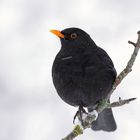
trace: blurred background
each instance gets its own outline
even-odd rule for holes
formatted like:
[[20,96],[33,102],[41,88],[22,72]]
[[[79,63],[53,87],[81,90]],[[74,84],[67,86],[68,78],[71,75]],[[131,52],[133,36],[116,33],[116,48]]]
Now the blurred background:
[[[127,43],[127,40],[136,41],[137,37],[137,31],[140,30],[140,0],[124,0],[120,1],[112,0],[72,0],[68,1],[64,0],[12,0],[1,0],[0,3],[0,140],[59,140],[68,134],[72,129],[74,127],[72,123],[73,117],[77,109],[64,103],[58,96],[53,85],[51,75],[51,69],[54,58],[60,48],[60,40],[49,32],[50,29],[56,29],[61,30],[70,27],[76,27],[81,28],[90,34],[96,44],[105,49],[113,60],[118,73],[125,67],[130,57],[134,47]],[[112,101],[116,101],[120,97],[124,98],[137,97],[137,100],[127,105],[113,109],[114,114],[118,127],[116,131],[111,133],[107,133],[102,131],[98,132],[91,131],[90,129],[86,130],[83,135],[79,136],[76,140],[92,140],[90,139],[99,140],[133,140],[140,140],[140,88],[139,84],[140,82],[140,54],[139,54],[132,71],[125,79],[112,96]]]

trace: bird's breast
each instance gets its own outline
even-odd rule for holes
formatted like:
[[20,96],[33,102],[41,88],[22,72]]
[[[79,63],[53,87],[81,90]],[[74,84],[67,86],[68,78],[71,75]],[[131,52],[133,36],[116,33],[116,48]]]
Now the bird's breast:
[[[64,60],[66,61],[62,60],[60,62],[54,63],[53,68],[52,74],[53,76],[53,81],[57,91],[60,97],[66,102],[74,106],[82,105],[84,106],[88,106],[88,104],[92,98],[91,99],[91,95],[90,95],[92,91],[91,87],[93,87],[93,80],[95,79],[90,80],[91,78],[89,74],[85,72],[85,70],[82,65],[82,64],[76,61],[72,61]],[[94,103],[92,100],[91,102],[94,104]]]
[[80,106],[78,105],[86,106],[90,106],[94,105],[97,101],[105,97],[111,88],[114,80],[112,70],[111,71],[104,65],[94,57],[96,59],[84,59],[80,58],[77,59],[73,57],[65,57],[65,59],[61,57],[62,58],[56,58],[53,65],[52,71],[53,81],[56,89],[60,97],[66,102],[74,106]]

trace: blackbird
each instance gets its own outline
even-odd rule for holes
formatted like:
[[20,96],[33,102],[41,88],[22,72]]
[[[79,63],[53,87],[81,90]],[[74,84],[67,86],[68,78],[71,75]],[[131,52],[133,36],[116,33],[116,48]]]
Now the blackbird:
[[[98,103],[107,96],[112,87],[116,77],[116,71],[113,63],[111,59],[108,55],[102,48],[98,47],[95,43],[87,33],[81,29],[77,28],[68,28],[61,31],[55,30],[51,30],[51,32],[60,38],[61,44],[61,48],[55,58],[52,68],[52,76],[54,85],[59,96],[67,103],[73,106],[78,106],[82,111],[83,107],[87,107],[89,112],[93,111]],[[114,119],[113,114],[111,109],[106,109],[100,113],[96,121],[93,123],[91,129],[95,130],[113,131],[116,130],[116,124]]]

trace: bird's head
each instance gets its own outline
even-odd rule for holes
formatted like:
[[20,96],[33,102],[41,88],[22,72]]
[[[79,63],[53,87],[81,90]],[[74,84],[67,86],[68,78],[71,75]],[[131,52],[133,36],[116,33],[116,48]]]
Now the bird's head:
[[93,43],[95,44],[88,34],[84,31],[78,28],[68,28],[61,31],[55,30],[50,30],[52,33],[59,37],[61,41],[62,47],[63,47],[67,48],[66,47],[70,48],[75,47],[80,48],[84,48],[90,46],[91,42],[93,45]]

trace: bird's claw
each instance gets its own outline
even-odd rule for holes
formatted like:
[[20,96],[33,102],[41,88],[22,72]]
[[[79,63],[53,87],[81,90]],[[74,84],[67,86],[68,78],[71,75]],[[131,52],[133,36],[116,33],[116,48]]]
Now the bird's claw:
[[75,124],[75,120],[76,118],[79,114],[79,109],[75,114],[73,120],[73,124]]
[[83,117],[82,119],[83,114],[87,114],[86,115],[88,114],[85,109],[81,106],[79,106],[79,108],[75,115],[74,114],[73,123],[75,123],[75,120],[77,116],[83,126]]

